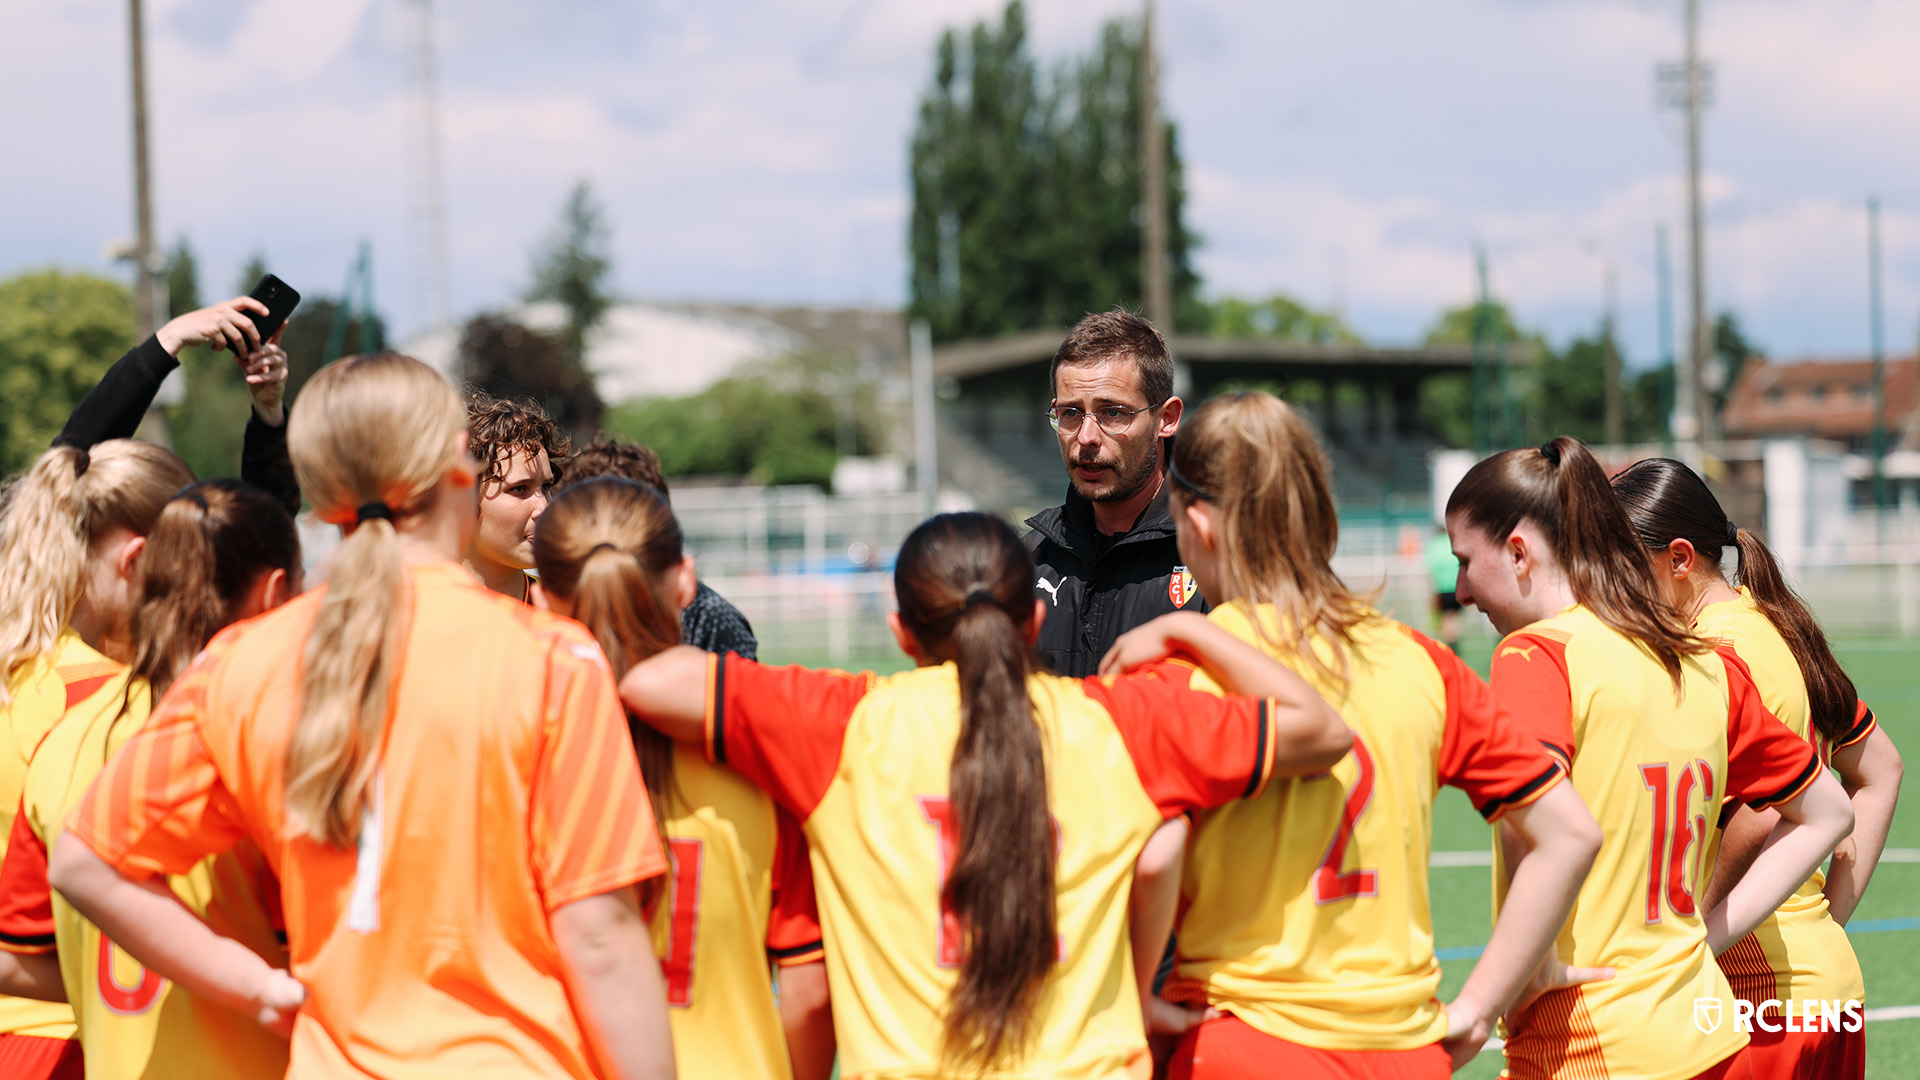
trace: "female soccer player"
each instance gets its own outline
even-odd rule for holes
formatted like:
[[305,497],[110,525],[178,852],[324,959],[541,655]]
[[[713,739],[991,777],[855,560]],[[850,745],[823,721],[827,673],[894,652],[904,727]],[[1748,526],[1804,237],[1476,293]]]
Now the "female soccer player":
[[1139,631],[1137,653],[1157,660],[1176,650],[1198,655],[1233,698],[1189,688],[1190,664],[1160,662],[1112,679],[1066,679],[1036,672],[1032,645],[1045,609],[1033,599],[1034,568],[1023,544],[1004,522],[981,514],[948,514],[924,522],[908,537],[896,561],[895,639],[919,667],[891,677],[766,666],[679,646],[640,663],[622,679],[622,700],[645,720],[682,741],[703,740],[710,759],[730,764],[803,822],[813,854],[843,1075],[911,1078],[976,1074],[1120,1078],[1144,1063],[1145,1042],[1127,943],[1127,895],[1134,858],[1166,817],[1259,794],[1272,777],[1330,767],[1352,743],[1337,714],[1299,678],[1196,615],[1158,620]]
[[[806,844],[795,821],[748,781],[641,724],[631,730],[642,771],[672,862],[665,888],[650,898],[652,941],[662,965],[678,1066],[689,1076],[749,1080],[794,1076],[801,1080],[828,1080],[835,1058],[830,1012],[804,1007],[825,997],[825,972]],[[681,641],[679,615],[697,589],[692,560],[683,553],[680,527],[660,492],[629,480],[606,476],[569,486],[540,517],[532,551],[540,576],[535,602],[582,622],[593,632],[614,670],[622,670]],[[781,971],[778,1006],[769,974],[769,960]]]
[[[1767,1001],[1790,1002],[1798,1015],[1808,1002],[1864,1002],[1865,989],[1858,961],[1843,929],[1874,871],[1891,825],[1903,770],[1899,753],[1857,694],[1812,614],[1787,583],[1764,540],[1733,525],[1702,479],[1678,460],[1652,459],[1639,462],[1613,479],[1614,490],[1654,564],[1656,578],[1699,636],[1727,645],[1748,664],[1763,703],[1838,772],[1851,796],[1856,828],[1834,853],[1832,878],[1816,871],[1757,929],[1718,957],[1735,996],[1759,1008]],[[1865,1071],[1864,1024],[1829,1029],[1818,1013],[1787,1031],[1777,1007],[1767,1010],[1769,1024],[1755,1024],[1750,1050],[1757,1078],[1862,1077]],[[1727,823],[1708,902],[1725,892],[1772,830],[1775,816],[1742,809]],[[1727,583],[1722,557],[1730,548],[1738,553],[1738,590]]]
[[[421,362],[389,353],[343,359],[312,378],[292,419],[288,442],[301,487],[318,515],[347,531],[325,588],[219,634],[92,786],[51,853],[50,882],[133,958],[196,995],[292,1032],[290,1078],[370,1074],[669,1077],[673,1061],[658,971],[632,886],[666,868],[604,656],[580,626],[488,592],[457,564],[475,523],[474,465],[465,452],[465,416],[453,388]],[[293,974],[298,982],[145,883],[156,874],[182,874],[245,835],[258,843],[282,884]]]
[[[1581,442],[1563,436],[1536,448],[1505,451],[1474,466],[1451,495],[1445,519],[1461,568],[1458,598],[1485,611],[1504,638],[1496,648],[1491,683],[1501,706],[1563,761],[1606,839],[1548,961],[1548,982],[1574,983],[1595,969],[1612,968],[1613,978],[1553,989],[1508,1016],[1507,1069],[1513,1078],[1578,1075],[1649,1078],[1751,1076],[1727,983],[1712,956],[1752,931],[1851,830],[1852,816],[1839,785],[1824,774],[1810,747],[1767,712],[1743,663],[1696,638],[1661,596],[1650,566],[1601,468]],[[1726,800],[1779,809],[1783,821],[1747,876],[1713,909],[1700,908],[1710,831]],[[1505,873],[1527,842],[1503,825],[1496,851],[1496,904],[1511,903]]]
[[[1342,1075],[1443,1078],[1477,1051],[1553,942],[1602,838],[1556,759],[1496,712],[1489,687],[1449,650],[1382,614],[1344,584],[1330,565],[1338,530],[1325,455],[1308,426],[1283,402],[1263,392],[1215,397],[1186,419],[1172,453],[1171,498],[1182,560],[1215,605],[1209,619],[1296,670],[1339,709],[1354,733],[1354,751],[1330,772],[1274,784],[1260,797],[1197,815],[1181,888],[1178,952],[1165,997],[1227,1014],[1188,1030],[1172,1057],[1170,1076],[1204,1078]],[[1441,973],[1433,951],[1428,875],[1433,800],[1441,783],[1464,789],[1485,818],[1509,823],[1530,845],[1486,952],[1454,1002],[1443,1008],[1435,996]]]
[[[72,707],[34,751],[0,876],[0,948],[20,956],[0,956],[0,976],[32,976],[22,965],[54,965],[53,981],[72,1004],[90,1080],[129,1080],[183,1070],[205,1078],[281,1075],[287,1064],[287,1040],[255,1024],[237,1024],[229,1012],[175,991],[171,983],[130,962],[62,899],[51,895],[47,881],[47,848],[106,760],[147,722],[151,701],[163,695],[202,647],[222,627],[274,608],[300,589],[300,549],[293,521],[273,495],[239,481],[217,480],[194,484],[168,502],[151,531],[140,566],[138,604],[132,618],[133,662]],[[257,846],[244,838],[233,848],[168,881],[176,896],[199,916],[277,966],[286,966],[285,950],[275,934],[281,922],[279,889]]]
[[[32,750],[71,704],[87,697],[118,672],[129,656],[128,629],[144,538],[170,496],[195,478],[176,454],[146,443],[116,438],[84,450],[62,446],[46,451],[10,489],[0,518],[0,672],[0,730],[8,750],[0,755],[0,820],[10,833]],[[64,1004],[0,997],[0,1075],[28,1080],[81,1075],[81,1052],[74,1033],[72,1008]]]

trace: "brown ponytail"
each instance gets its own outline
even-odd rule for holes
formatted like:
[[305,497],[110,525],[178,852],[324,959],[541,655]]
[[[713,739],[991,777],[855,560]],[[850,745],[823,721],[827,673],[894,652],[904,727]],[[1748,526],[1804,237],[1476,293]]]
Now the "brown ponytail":
[[[683,560],[682,532],[663,496],[651,487],[609,475],[570,486],[541,514],[532,548],[543,591],[573,601],[573,617],[593,632],[613,671],[620,672],[680,642],[679,614],[660,594],[660,577]],[[662,829],[673,797],[673,744],[666,736],[630,718],[629,726],[648,792]]]
[[1663,598],[1637,538],[1601,467],[1582,441],[1563,435],[1535,448],[1507,450],[1481,461],[1467,473],[1448,500],[1446,516],[1462,515],[1468,524],[1501,542],[1523,521],[1531,521],[1542,531],[1577,600],[1609,627],[1645,645],[1679,686],[1682,658],[1709,650]]
[[411,357],[383,353],[345,358],[311,377],[289,422],[288,448],[300,486],[320,519],[351,529],[337,550],[325,593],[303,649],[299,715],[288,746],[285,804],[291,833],[342,849],[354,845],[379,764],[389,710],[390,692],[410,616],[410,590],[394,521],[426,510],[441,481],[462,464],[458,438],[466,430],[466,413],[454,389],[432,369]]
[[943,1071],[985,1072],[1024,1053],[1034,1033],[1033,1013],[1041,988],[1057,960],[1055,844],[1049,807],[1045,751],[1026,684],[1036,665],[1026,636],[1033,617],[1034,569],[1028,552],[1008,525],[981,513],[937,515],[909,535],[896,562],[895,583],[901,621],[932,658],[956,663],[962,719],[950,769],[950,800],[960,835],[942,899],[964,926],[965,953],[947,1010],[942,1051]]
[[1736,528],[1704,481],[1684,463],[1670,459],[1649,459],[1638,462],[1614,478],[1612,487],[1645,548],[1664,551],[1675,539],[1686,539],[1705,563],[1721,573],[1726,548],[1738,548],[1738,584],[1744,587],[1792,651],[1806,685],[1814,729],[1829,740],[1840,738],[1854,725],[1858,690],[1834,656],[1826,636],[1804,602],[1786,582],[1776,559],[1764,541],[1749,530]]
[[[1215,505],[1220,524],[1219,573],[1222,595],[1208,600],[1244,604],[1257,634],[1266,641],[1272,630],[1256,616],[1257,606],[1272,606],[1286,640],[1268,642],[1340,686],[1347,681],[1352,630],[1371,614],[1371,598],[1350,590],[1330,566],[1338,538],[1338,523],[1325,454],[1310,427],[1285,403],[1267,393],[1249,392],[1215,396],[1184,419],[1172,455],[1176,479],[1170,490],[1179,504],[1203,497]],[[1323,660],[1311,643],[1317,629],[1331,651],[1333,663]]]
[[88,450],[63,445],[43,452],[26,473],[7,487],[0,513],[0,708],[11,704],[11,679],[17,668],[51,649],[81,597],[86,561],[93,544],[117,526],[144,537],[169,498],[195,478],[181,458],[162,447],[125,438],[101,442]]
[[237,616],[239,607],[260,574],[276,569],[286,572],[290,586],[299,569],[300,549],[295,523],[281,504],[267,492],[238,480],[220,478],[191,485],[166,503],[152,529],[139,569],[139,600],[132,619],[134,647],[132,674],[146,681],[156,702],[206,643]]

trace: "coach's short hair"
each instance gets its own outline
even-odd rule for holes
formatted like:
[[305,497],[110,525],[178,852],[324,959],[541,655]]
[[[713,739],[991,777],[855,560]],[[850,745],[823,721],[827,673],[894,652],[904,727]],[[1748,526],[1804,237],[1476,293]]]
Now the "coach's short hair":
[[647,445],[603,435],[570,459],[559,486],[563,489],[588,480],[604,476],[616,476],[652,487],[665,496],[669,494],[668,484],[664,478],[657,453]]
[[533,455],[544,449],[549,457],[550,482],[557,481],[569,458],[570,441],[540,405],[530,400],[516,401],[495,398],[483,391],[472,390],[464,397],[468,420],[469,452],[480,467],[479,480],[484,483],[499,479],[505,463],[522,453]]
[[1140,373],[1140,385],[1150,407],[1157,407],[1173,396],[1174,369],[1170,352],[1163,336],[1149,321],[1120,307],[1108,311],[1086,315],[1071,331],[1052,358],[1048,373],[1050,392],[1057,389],[1057,371],[1062,365],[1087,364],[1118,360],[1130,361]]

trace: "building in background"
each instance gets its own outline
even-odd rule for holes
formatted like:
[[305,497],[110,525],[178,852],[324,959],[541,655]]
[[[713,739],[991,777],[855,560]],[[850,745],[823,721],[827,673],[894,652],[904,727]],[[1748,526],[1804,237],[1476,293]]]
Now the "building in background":
[[[1778,363],[1758,360],[1745,366],[1729,395],[1721,422],[1728,440],[1772,440],[1793,439],[1824,440],[1845,447],[1844,473],[1853,483],[1855,505],[1870,501],[1874,420],[1871,360],[1845,359]],[[1920,359],[1907,357],[1885,361],[1884,374],[1885,474],[1900,502],[1920,500]]]

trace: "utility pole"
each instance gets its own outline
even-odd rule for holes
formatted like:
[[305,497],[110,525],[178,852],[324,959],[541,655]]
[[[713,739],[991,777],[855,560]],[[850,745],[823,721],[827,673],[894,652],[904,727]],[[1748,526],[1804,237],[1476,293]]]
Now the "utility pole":
[[1670,446],[1680,436],[1680,424],[1676,404],[1677,371],[1675,366],[1672,282],[1667,227],[1660,223],[1655,230],[1655,250],[1658,299],[1657,326],[1659,358],[1663,368],[1661,379],[1661,407],[1668,419],[1666,443]]
[[420,287],[431,330],[446,326],[449,318],[446,230],[442,194],[437,95],[437,78],[431,0],[406,0],[413,13],[413,95],[409,136],[414,180],[410,223]]
[[1883,511],[1887,506],[1884,458],[1886,446],[1882,282],[1882,262],[1880,232],[1880,206],[1877,196],[1870,196],[1867,201],[1868,223],[1872,377],[1872,496],[1876,511]]
[[935,386],[930,327],[925,320],[915,319],[909,327],[909,343],[916,482],[921,495],[922,511],[925,516],[933,515],[938,503],[937,429]]
[[[147,116],[142,0],[128,0],[135,209],[136,220],[134,310],[136,337],[141,342],[154,333],[166,316],[156,297],[155,254]],[[157,407],[149,407],[140,427],[140,432],[147,440],[163,446],[170,446],[170,437],[164,415]]]
[[1685,55],[1681,64],[1662,64],[1657,73],[1664,103],[1684,110],[1690,305],[1690,326],[1685,371],[1677,380],[1676,437],[1682,441],[1710,442],[1718,438],[1718,425],[1705,384],[1706,365],[1712,353],[1712,329],[1708,320],[1705,290],[1703,197],[1701,187],[1701,116],[1712,97],[1712,69],[1699,58],[1699,0],[1685,0]]
[[1169,228],[1167,209],[1165,142],[1158,102],[1158,66],[1154,38],[1155,0],[1146,0],[1142,39],[1141,76],[1142,110],[1142,159],[1144,215],[1142,265],[1144,300],[1147,318],[1166,336],[1174,331],[1168,260]]
[[1604,307],[1602,331],[1604,382],[1605,435],[1608,445],[1618,447],[1625,443],[1621,378],[1621,362],[1617,345],[1617,297],[1615,267],[1611,259],[1603,256],[1604,272]]
[[1478,298],[1471,325],[1473,352],[1473,411],[1474,445],[1476,456],[1484,457],[1492,449],[1491,390],[1490,360],[1488,346],[1491,334],[1492,309],[1489,301],[1487,260],[1484,247],[1476,247],[1475,254],[1478,285]]

